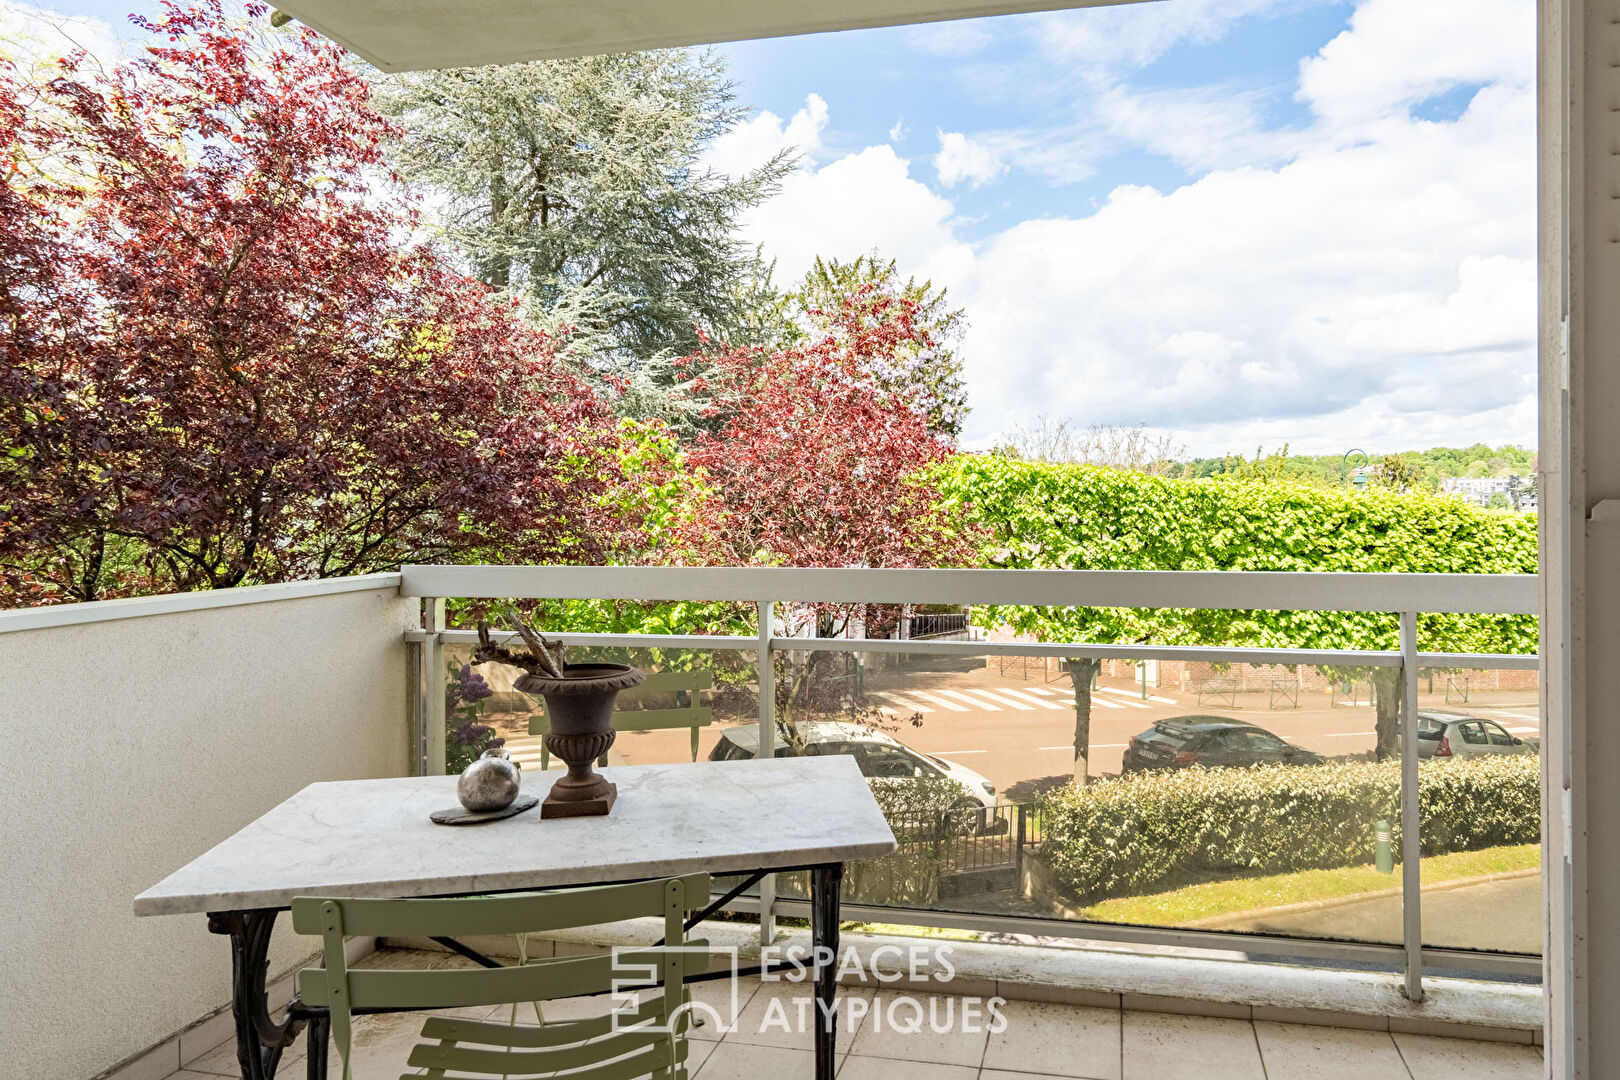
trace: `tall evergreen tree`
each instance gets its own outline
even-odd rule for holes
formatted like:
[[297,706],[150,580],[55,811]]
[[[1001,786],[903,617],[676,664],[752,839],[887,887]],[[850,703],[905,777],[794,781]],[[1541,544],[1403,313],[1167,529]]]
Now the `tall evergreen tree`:
[[667,50],[376,77],[377,103],[406,130],[389,155],[400,175],[426,192],[445,235],[464,253],[472,272],[491,287],[523,298],[533,318],[545,327],[572,326],[572,344],[601,368],[633,377],[633,408],[656,411],[657,385],[669,381],[663,359],[695,350],[700,329],[722,338],[747,317],[740,281],[755,272],[755,252],[735,237],[737,217],[769,196],[793,162],[785,152],[744,175],[728,176],[706,167],[702,157],[712,141],[744,118],[719,57],[703,52]]

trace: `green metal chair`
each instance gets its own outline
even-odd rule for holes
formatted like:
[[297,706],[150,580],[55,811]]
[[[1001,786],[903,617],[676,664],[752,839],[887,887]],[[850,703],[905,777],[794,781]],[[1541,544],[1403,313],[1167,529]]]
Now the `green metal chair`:
[[[344,1080],[351,1080],[352,1016],[357,1011],[444,1009],[533,1002],[538,1016],[542,1001],[609,993],[616,983],[648,984],[649,968],[656,991],[630,1011],[526,1026],[503,1023],[440,1017],[428,1018],[407,1063],[435,1080],[456,1076],[528,1076],[565,1073],[568,1080],[686,1080],[686,976],[707,969],[706,942],[685,938],[684,920],[709,902],[708,874],[551,892],[446,899],[373,899],[295,898],[291,904],[295,931],[323,937],[323,967],[301,970],[298,983],[301,1001],[329,1009],[331,1038],[342,1060]],[[680,947],[638,950],[611,954],[550,958],[500,968],[388,970],[348,968],[343,946],[347,937],[450,937],[479,934],[524,934],[651,916],[664,918],[664,941]]]
[[[692,760],[696,762],[699,749],[700,730],[712,724],[712,709],[697,705],[699,692],[713,687],[713,674],[708,669],[698,668],[688,671],[666,671],[649,674],[644,682],[638,686],[620,693],[619,703],[649,693],[676,693],[683,696],[687,704],[683,707],[664,709],[617,709],[612,720],[617,731],[645,731],[687,727],[691,729],[690,741]],[[530,715],[529,735],[544,735],[550,732],[549,717],[542,700],[542,710]],[[542,744],[541,770],[549,768],[550,751]],[[597,763],[604,768],[608,764],[605,754]]]

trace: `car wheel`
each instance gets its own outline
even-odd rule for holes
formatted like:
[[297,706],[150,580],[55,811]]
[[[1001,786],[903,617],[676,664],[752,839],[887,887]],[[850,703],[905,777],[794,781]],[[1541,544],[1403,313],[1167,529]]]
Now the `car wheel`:
[[983,834],[987,827],[987,811],[977,800],[964,796],[951,806],[950,813],[954,822],[959,822],[975,835]]

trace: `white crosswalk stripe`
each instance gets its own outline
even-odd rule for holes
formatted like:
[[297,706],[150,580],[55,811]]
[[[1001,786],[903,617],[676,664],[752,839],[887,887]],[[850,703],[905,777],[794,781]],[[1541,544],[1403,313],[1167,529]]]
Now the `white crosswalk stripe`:
[[[1130,697],[1139,697],[1139,691],[1127,690],[1110,687],[1099,687],[1099,690],[1106,693]],[[1165,704],[1177,704],[1173,699],[1154,695],[1148,695],[1147,700]]]
[[968,695],[959,691],[942,689],[937,692],[942,695],[948,695],[956,700],[963,701],[982,710],[993,711],[1001,711],[1001,706],[994,704],[990,704]]
[[889,702],[909,712],[928,713],[934,711],[932,707],[890,692],[868,691],[869,695]]
[[998,688],[997,692],[1002,695],[1017,697],[1030,702],[1037,706],[1048,709],[1062,710],[1068,707],[1064,702],[1051,700],[1047,698],[1034,696],[1024,690],[1003,688]]
[[1110,709],[1123,709],[1125,705],[1115,701],[1093,695],[1091,699],[1091,703],[1094,707],[1098,707]]
[[946,699],[937,694],[920,690],[913,690],[909,692],[914,696],[934,703],[950,711],[968,711],[965,707],[952,701]]
[[966,692],[999,705],[1009,705],[1016,710],[1023,711],[1034,711],[1034,706],[1021,699],[997,690],[981,689],[976,688]]

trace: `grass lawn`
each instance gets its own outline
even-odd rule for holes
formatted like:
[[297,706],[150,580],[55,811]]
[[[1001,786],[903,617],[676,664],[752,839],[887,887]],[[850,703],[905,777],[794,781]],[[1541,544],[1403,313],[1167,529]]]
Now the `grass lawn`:
[[[1341,898],[1399,888],[1400,873],[1382,875],[1371,865],[1325,870],[1314,870],[1203,883],[1161,893],[1105,900],[1080,910],[1084,919],[1109,922],[1172,925],[1229,914],[1310,901]],[[1425,886],[1471,877],[1537,868],[1540,864],[1540,845],[1528,844],[1427,857],[1422,860],[1422,879]]]

